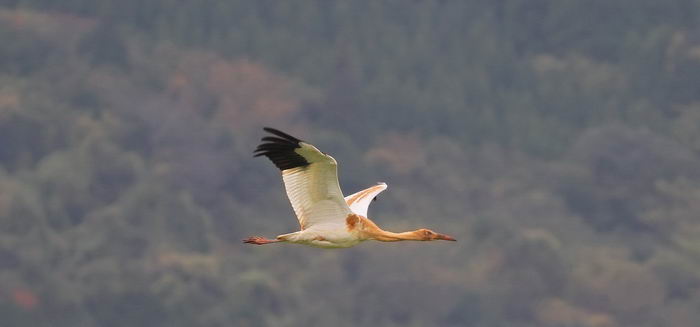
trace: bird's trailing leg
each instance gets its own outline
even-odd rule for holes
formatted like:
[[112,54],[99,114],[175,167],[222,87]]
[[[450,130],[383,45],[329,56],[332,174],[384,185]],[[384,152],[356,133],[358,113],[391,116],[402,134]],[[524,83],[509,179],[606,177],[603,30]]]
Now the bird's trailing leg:
[[282,240],[276,239],[267,239],[263,237],[256,236],[252,236],[243,240],[244,243],[257,245],[261,245],[279,242]]

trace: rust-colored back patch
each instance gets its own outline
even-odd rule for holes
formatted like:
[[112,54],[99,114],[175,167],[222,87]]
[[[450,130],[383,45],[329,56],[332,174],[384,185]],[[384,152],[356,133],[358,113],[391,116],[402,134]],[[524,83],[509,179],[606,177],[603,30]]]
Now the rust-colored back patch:
[[356,227],[360,220],[360,218],[358,215],[350,213],[346,218],[346,226],[349,231],[353,231]]

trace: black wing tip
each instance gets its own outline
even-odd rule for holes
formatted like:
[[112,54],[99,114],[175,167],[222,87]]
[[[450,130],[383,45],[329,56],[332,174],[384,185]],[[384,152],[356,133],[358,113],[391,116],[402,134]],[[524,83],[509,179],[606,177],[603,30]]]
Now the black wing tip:
[[269,133],[279,137],[298,144],[298,143],[303,142],[303,141],[297,138],[279,130],[271,127],[263,127],[263,130]]
[[284,170],[299,167],[307,166],[309,163],[305,158],[294,151],[297,148],[301,147],[300,143],[302,141],[290,135],[270,127],[263,127],[263,130],[275,136],[266,136],[261,139],[261,144],[253,151],[254,155],[253,157],[265,156],[272,161],[275,166],[281,170]]

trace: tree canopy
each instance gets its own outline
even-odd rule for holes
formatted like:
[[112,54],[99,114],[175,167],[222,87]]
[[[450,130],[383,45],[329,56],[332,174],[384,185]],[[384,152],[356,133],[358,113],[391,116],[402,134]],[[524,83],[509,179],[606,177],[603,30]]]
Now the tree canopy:
[[[0,315],[7,326],[489,326],[614,327],[691,326],[700,320],[700,1],[593,0],[335,1],[0,0]],[[390,186],[368,213],[379,224],[391,230],[427,227],[448,231],[460,240],[455,244],[363,244],[347,250],[327,251],[296,246],[247,247],[238,240],[253,234],[275,236],[298,228],[273,165],[251,155],[264,126],[273,126],[315,144],[339,160],[341,185],[347,195],[382,180]]]

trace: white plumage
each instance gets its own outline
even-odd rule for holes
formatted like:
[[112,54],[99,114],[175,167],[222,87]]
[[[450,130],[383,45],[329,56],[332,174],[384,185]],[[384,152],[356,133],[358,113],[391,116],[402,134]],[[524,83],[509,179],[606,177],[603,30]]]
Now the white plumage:
[[367,214],[369,206],[378,195],[378,194],[387,189],[387,184],[382,182],[377,185],[370,187],[366,189],[345,197],[345,201],[353,212],[359,215],[367,217]]
[[301,231],[280,235],[272,240],[259,237],[249,237],[243,242],[258,245],[280,242],[296,243],[328,248],[350,247],[362,241],[372,239],[383,241],[418,240],[432,240],[437,239],[454,240],[453,238],[424,229],[402,233],[393,233],[382,230],[366,217],[369,205],[378,194],[388,187],[384,182],[344,198],[338,182],[337,162],[334,158],[320,151],[315,147],[281,131],[267,127],[263,129],[275,136],[262,137],[262,142],[255,151],[255,156],[267,156],[281,171],[286,192],[301,227]]
[[345,218],[351,211],[343,198],[342,192],[339,186],[337,171],[337,162],[331,156],[323,154],[312,145],[301,142],[300,147],[294,151],[311,163],[306,166],[283,170],[282,173],[285,189],[302,229],[306,229],[321,223],[327,223],[335,220],[343,222]]

